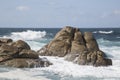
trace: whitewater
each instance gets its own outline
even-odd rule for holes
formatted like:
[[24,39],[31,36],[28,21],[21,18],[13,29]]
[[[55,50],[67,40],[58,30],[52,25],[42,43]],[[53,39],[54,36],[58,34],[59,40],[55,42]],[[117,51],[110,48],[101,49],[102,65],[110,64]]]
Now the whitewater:
[[[42,57],[46,57],[49,61],[53,63],[51,66],[43,68],[26,68],[22,69],[18,68],[2,67],[0,67],[0,80],[120,80],[120,39],[118,38],[120,35],[120,29],[109,29],[111,30],[105,29],[107,30],[103,29],[99,30],[100,29],[83,29],[83,31],[89,31],[93,32],[94,35],[97,40],[98,43],[101,50],[105,52],[109,58],[111,58],[113,62],[113,65],[111,66],[106,67],[102,67],[84,66],[75,64],[71,62],[65,61],[64,58],[57,57],[43,56],[39,56]],[[56,33],[59,29],[54,29],[50,31],[47,29],[41,29],[37,30],[29,29],[19,31],[18,29],[15,29],[15,31],[10,31],[7,35],[4,30],[4,32],[0,34],[0,37],[5,38],[10,38],[14,40],[15,41],[20,39],[25,41],[29,44],[32,49],[36,51],[38,50],[51,41]],[[56,32],[54,32],[55,30]]]

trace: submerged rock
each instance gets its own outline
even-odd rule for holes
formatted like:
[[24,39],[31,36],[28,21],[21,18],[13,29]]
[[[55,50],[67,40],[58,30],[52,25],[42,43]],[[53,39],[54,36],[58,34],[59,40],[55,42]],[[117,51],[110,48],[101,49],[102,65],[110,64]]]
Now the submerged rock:
[[41,67],[46,67],[50,65],[52,65],[52,63],[51,63],[45,58],[39,58],[39,57],[38,53],[30,49],[30,46],[25,42],[21,40],[19,40],[15,42],[10,41],[8,41],[12,39],[3,39],[1,40],[0,41],[4,41],[3,40],[5,41],[0,43],[2,43],[0,47],[0,65],[12,67],[22,68],[26,68]]
[[69,26],[67,26],[61,30],[57,33],[52,41],[38,51],[39,55],[46,56],[54,56],[65,57],[65,60],[71,61],[78,64],[82,65],[86,65],[101,66],[105,66],[112,65],[112,60],[107,58],[106,57],[105,53],[100,50],[96,40],[95,39],[92,33],[90,32],[84,32],[84,34],[82,34],[78,28],[74,28]]

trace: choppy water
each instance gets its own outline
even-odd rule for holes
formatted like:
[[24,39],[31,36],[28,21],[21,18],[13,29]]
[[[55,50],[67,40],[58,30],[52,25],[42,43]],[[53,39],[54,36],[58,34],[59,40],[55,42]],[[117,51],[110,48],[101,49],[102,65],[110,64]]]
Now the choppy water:
[[[120,28],[103,28],[98,29],[91,28],[93,29],[89,29],[85,28],[87,29],[79,29],[83,32],[85,31],[89,31],[93,32],[94,35],[97,40],[98,43],[101,50],[105,52],[108,56],[108,57],[112,59],[113,63],[113,66],[105,67],[100,67],[86,66],[82,66],[75,64],[74,63],[65,61],[63,58],[55,57],[47,57],[53,64],[52,66],[44,68],[35,68],[31,69],[27,68],[23,69],[16,68],[0,67],[0,80],[120,80]],[[42,28],[38,29],[32,28],[0,28],[0,37],[9,38],[11,38],[16,41],[16,40],[20,39],[24,40],[30,45],[32,49],[37,50],[39,49],[52,40],[55,35],[60,29],[53,28],[47,29]]]

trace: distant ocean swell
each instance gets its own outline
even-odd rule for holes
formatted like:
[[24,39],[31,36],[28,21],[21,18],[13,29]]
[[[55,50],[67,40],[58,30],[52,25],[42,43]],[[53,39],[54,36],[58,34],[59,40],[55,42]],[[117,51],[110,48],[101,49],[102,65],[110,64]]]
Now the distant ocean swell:
[[[113,33],[119,33],[119,29],[118,32],[117,32],[113,30],[93,30],[92,32],[95,34],[97,41],[101,50],[105,52],[108,56],[108,57],[112,59],[113,63],[113,66],[105,67],[100,67],[86,66],[82,66],[75,64],[71,62],[66,61],[62,58],[57,57],[53,57],[47,56],[48,60],[50,60],[53,64],[52,66],[44,68],[25,69],[11,68],[0,68],[0,80],[37,80],[120,80],[120,43],[119,39],[116,38],[116,40],[113,39],[114,36],[112,35],[120,36],[119,34],[117,35]],[[3,38],[12,38],[13,40],[17,40],[21,39],[26,41],[31,47],[34,50],[38,50],[52,40],[52,39],[56,33],[44,30],[22,30],[24,31],[19,31],[11,32],[8,34],[0,35]],[[103,31],[102,33],[99,31]],[[106,35],[103,34],[107,34],[107,38]],[[43,57],[45,56],[41,56],[39,57]],[[94,32],[97,31],[96,33]],[[106,31],[108,32],[103,32]],[[6,76],[7,75],[9,76]]]
[[110,30],[112,31],[95,31],[92,33],[97,33],[106,34],[110,34],[114,32],[115,31]]

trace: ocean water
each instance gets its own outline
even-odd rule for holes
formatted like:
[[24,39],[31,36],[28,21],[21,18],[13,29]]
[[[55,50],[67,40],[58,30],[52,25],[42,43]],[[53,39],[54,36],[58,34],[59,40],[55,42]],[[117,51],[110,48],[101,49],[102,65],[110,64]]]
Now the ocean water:
[[[78,65],[71,62],[65,61],[63,58],[46,56],[39,56],[42,57],[47,57],[49,61],[50,61],[54,64],[50,66],[43,68],[26,68],[22,69],[18,68],[2,67],[1,65],[0,70],[0,80],[120,80],[120,28],[82,28],[80,29],[83,33],[84,31],[88,31],[92,32],[96,39],[99,45],[100,49],[106,53],[108,57],[112,59],[113,63],[113,65],[112,66],[104,67],[83,66]],[[25,41],[30,45],[32,49],[37,51],[38,50],[51,41],[55,35],[60,29],[58,28],[0,28],[0,37],[3,38],[10,38],[14,40],[15,41],[20,39]]]

